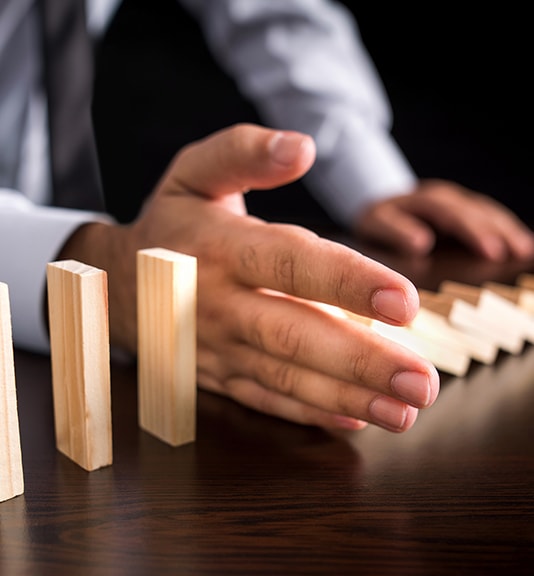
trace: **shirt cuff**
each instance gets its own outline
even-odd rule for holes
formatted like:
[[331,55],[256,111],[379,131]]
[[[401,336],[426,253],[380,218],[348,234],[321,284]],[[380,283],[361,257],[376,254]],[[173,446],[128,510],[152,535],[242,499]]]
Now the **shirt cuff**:
[[12,320],[13,341],[15,346],[43,353],[49,353],[49,337],[45,322],[43,301],[46,284],[46,268],[48,263],[54,261],[68,237],[82,224],[92,222],[113,222],[106,214],[60,208],[37,206],[17,192],[0,190],[0,276],[0,280],[8,285]]
[[320,130],[315,136],[317,148],[317,161],[304,180],[310,191],[325,208],[333,219],[345,227],[353,228],[355,219],[368,205],[398,195],[410,193],[416,186],[417,178],[406,158],[389,133],[382,129],[371,129],[367,126],[349,125],[339,130],[338,134],[322,134]]

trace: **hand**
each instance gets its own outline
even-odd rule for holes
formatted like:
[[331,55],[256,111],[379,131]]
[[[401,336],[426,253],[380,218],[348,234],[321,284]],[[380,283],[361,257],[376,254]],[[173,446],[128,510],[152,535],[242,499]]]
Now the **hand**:
[[410,351],[384,339],[364,326],[335,316],[313,304],[316,300],[395,324],[407,323],[419,309],[416,289],[406,278],[342,245],[321,238],[306,229],[289,225],[270,224],[244,214],[242,194],[250,188],[273,188],[304,175],[314,160],[315,149],[311,138],[300,134],[276,132],[255,126],[243,125],[230,128],[185,148],[177,155],[136,221],[128,226],[92,224],[79,228],[65,248],[63,257],[77,258],[108,271],[110,303],[110,332],[113,342],[135,353],[136,339],[135,255],[138,249],[159,246],[194,255],[198,258],[198,383],[202,388],[230,397],[254,409],[295,422],[331,428],[359,429],[369,421],[398,433],[412,427],[419,409],[431,405],[438,394],[439,380],[434,366]]
[[503,261],[508,258],[527,259],[534,257],[534,234],[518,217],[504,206],[489,197],[469,190],[451,182],[436,180],[421,181],[414,193],[395,197],[372,205],[355,222],[355,233],[362,238],[379,242],[408,254],[423,255],[427,254],[433,249],[436,239],[436,232],[450,236],[462,242],[475,253],[490,260]]

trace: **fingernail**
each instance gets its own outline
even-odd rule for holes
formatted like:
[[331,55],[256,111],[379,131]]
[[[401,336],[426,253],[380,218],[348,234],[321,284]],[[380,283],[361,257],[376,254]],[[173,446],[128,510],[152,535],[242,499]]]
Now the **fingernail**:
[[369,412],[374,423],[393,431],[399,431],[403,429],[407,421],[408,407],[396,400],[385,396],[377,396],[369,406]]
[[426,374],[419,372],[411,372],[407,371],[398,373],[391,379],[391,387],[393,391],[399,398],[416,407],[426,407],[430,402],[431,392],[429,379]]
[[297,159],[301,151],[303,145],[310,137],[302,134],[289,132],[279,132],[274,135],[269,144],[269,149],[272,160],[284,166],[291,166]]
[[405,295],[401,290],[387,289],[380,289],[375,292],[372,298],[372,305],[376,312],[387,319],[400,323],[406,322],[407,316],[407,304]]

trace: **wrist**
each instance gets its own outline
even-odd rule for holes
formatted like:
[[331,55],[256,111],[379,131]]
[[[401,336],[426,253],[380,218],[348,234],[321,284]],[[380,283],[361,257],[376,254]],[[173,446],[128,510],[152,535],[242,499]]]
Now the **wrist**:
[[80,226],[70,237],[66,242],[58,255],[59,260],[72,259],[103,270],[107,273],[108,287],[109,322],[110,340],[111,345],[127,352],[134,353],[137,347],[136,294],[136,278],[135,251],[128,249],[128,227],[119,225],[99,222],[92,222]]

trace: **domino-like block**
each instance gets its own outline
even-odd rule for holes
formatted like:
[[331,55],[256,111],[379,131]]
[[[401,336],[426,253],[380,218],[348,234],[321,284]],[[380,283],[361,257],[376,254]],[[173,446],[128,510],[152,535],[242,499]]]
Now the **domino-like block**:
[[521,342],[519,348],[521,349],[525,341],[534,342],[534,321],[523,311],[511,302],[494,291],[484,287],[480,287],[451,281],[444,281],[440,286],[440,291],[454,295],[476,305],[480,313],[493,323],[496,329],[500,330],[507,339]]
[[487,365],[492,364],[496,361],[499,349],[495,344],[453,326],[444,316],[425,308],[420,308],[416,316],[410,324],[411,329],[419,335],[447,348],[452,348],[469,356],[474,360]]
[[522,297],[520,305],[526,309],[530,312],[534,314],[534,274],[530,273],[523,273],[518,276],[516,280],[516,286],[520,289]]
[[530,290],[534,290],[534,274],[532,273],[522,273],[517,277],[516,281],[516,285]]
[[73,259],[48,263],[47,270],[48,300],[56,443],[57,449],[88,472],[112,464],[112,440],[108,298],[107,275],[105,271],[83,264]]
[[372,319],[349,312],[346,312],[347,317],[352,320],[365,324],[378,334],[407,348],[419,355],[428,360],[439,370],[455,376],[461,377],[466,374],[470,366],[471,358],[462,350],[433,340],[425,337],[413,330],[408,326],[393,326],[375,319]]
[[11,317],[8,286],[0,281],[0,502],[10,499],[23,493],[24,487],[22,457],[19,428],[12,336],[11,323]]
[[138,251],[137,256],[138,326],[138,417],[140,427],[171,446],[176,446],[195,441],[196,435],[196,362],[197,261],[195,257],[162,248],[152,248]]
[[480,340],[488,342],[500,349],[513,354],[519,354],[524,346],[524,340],[516,334],[511,336],[504,329],[500,329],[496,322],[481,312],[478,307],[464,299],[448,293],[419,290],[420,306],[444,316],[455,327],[474,336]]
[[[510,287],[492,282],[488,282],[483,285],[484,289],[492,292],[500,297],[501,303],[502,314],[507,316],[509,323],[514,323],[527,342],[534,343],[534,313],[528,309],[534,304],[534,292],[520,287]],[[505,292],[505,288],[511,289]]]
[[513,286],[492,281],[484,282],[482,286],[498,294],[534,317],[534,288],[532,289],[520,286]]

